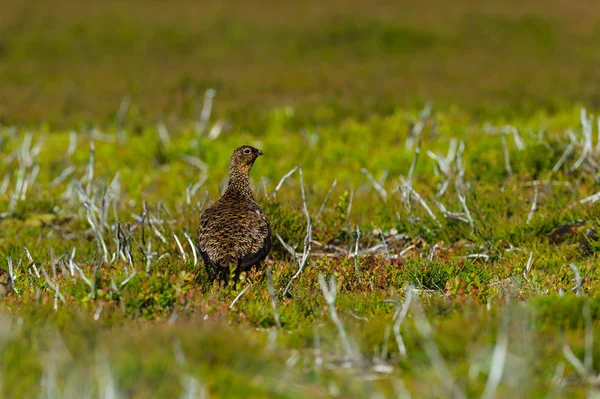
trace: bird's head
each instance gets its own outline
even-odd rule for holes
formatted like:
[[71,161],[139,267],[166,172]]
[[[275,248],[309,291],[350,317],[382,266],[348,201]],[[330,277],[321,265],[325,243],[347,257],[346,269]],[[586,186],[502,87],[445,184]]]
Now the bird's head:
[[256,148],[248,145],[244,145],[237,148],[233,153],[231,158],[230,167],[231,170],[245,171],[248,172],[254,163],[258,156],[263,155],[263,152]]
[[244,145],[239,147],[233,152],[230,163],[229,172],[231,177],[235,175],[247,176],[252,166],[257,158],[261,155],[263,155],[263,152],[256,148],[248,145]]

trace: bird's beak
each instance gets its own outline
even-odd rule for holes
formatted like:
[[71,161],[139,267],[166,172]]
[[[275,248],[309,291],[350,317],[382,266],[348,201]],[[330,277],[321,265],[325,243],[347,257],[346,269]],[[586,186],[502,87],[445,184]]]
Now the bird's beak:
[[262,151],[260,150],[259,149],[257,153],[258,155],[259,156],[264,155]]

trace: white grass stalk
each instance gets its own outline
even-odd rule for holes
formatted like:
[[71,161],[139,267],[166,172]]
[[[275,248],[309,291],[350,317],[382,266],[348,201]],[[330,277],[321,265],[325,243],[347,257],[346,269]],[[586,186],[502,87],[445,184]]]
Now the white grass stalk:
[[8,172],[6,172],[3,179],[2,183],[0,185],[0,195],[4,195],[6,192],[8,188],[10,181],[10,173]]
[[598,192],[596,193],[591,195],[580,200],[575,204],[571,206],[571,207],[577,204],[595,203],[596,202],[599,200],[600,200],[600,192]]
[[57,302],[59,298],[63,304],[66,305],[66,301],[64,296],[60,293],[58,285],[58,283],[52,283],[44,267],[42,266],[41,265],[42,274],[47,284],[51,289],[55,291],[55,297],[54,310],[57,310]]
[[505,134],[502,134],[501,137],[502,144],[504,156],[505,166],[507,173],[509,177],[512,176],[513,173],[510,161],[510,157],[506,139]]
[[396,311],[393,318],[394,322],[393,330],[396,340],[399,352],[403,357],[407,357],[407,351],[400,330],[403,321],[406,317],[411,303],[414,292],[414,289],[410,284],[405,291],[405,299],[401,307],[397,301],[383,301],[393,303],[396,307]]
[[349,220],[352,208],[354,196],[354,189],[352,188],[350,193],[350,197],[348,206],[346,214],[346,220]]
[[534,182],[534,194],[531,208],[528,215],[527,219],[526,224],[530,224],[534,214],[537,210],[538,194],[539,190],[539,186],[538,181]]
[[50,184],[50,188],[53,188],[57,186],[67,179],[74,171],[75,173],[75,167],[71,166],[69,166],[63,170],[60,175],[53,180]]
[[187,256],[183,248],[179,239],[176,234],[173,234],[179,250],[182,256],[184,262],[188,261],[187,260]]
[[210,140],[214,140],[218,138],[224,129],[227,124],[225,121],[221,120],[217,120],[213,125],[210,130],[207,138]]
[[466,223],[470,223],[470,222],[465,213],[453,212],[448,211],[446,207],[439,201],[433,201],[444,216],[447,219],[460,221]]
[[74,275],[74,260],[76,252],[76,247],[73,247],[69,260],[69,271],[72,278]]
[[319,218],[323,211],[334,189],[337,184],[337,178],[335,178],[330,188],[327,193],[323,202],[316,216],[315,215],[315,219],[319,219]]
[[419,137],[423,130],[427,121],[431,115],[432,105],[429,101],[425,105],[422,111],[421,111],[419,119],[412,128],[408,137],[405,143],[406,150],[411,150],[415,142]]
[[365,176],[379,195],[383,202],[387,202],[387,193],[385,189],[381,186],[365,168],[361,168],[360,170]]
[[86,172],[87,180],[86,190],[85,192],[87,197],[91,199],[92,197],[92,185],[94,174],[94,165],[95,151],[95,147],[94,142],[90,139],[90,153]]
[[554,167],[553,166],[552,172],[556,173],[561,167],[569,156],[570,156],[573,151],[575,147],[575,143],[570,143],[561,157],[557,162]]
[[198,122],[196,125],[196,132],[199,134],[203,133],[207,125],[210,118],[211,112],[212,110],[213,100],[216,95],[216,90],[214,89],[210,88],[205,91],[204,96],[204,100],[202,109],[199,118]]
[[572,288],[572,291],[575,291],[577,296],[580,296],[582,293],[582,288],[583,280],[580,273],[578,268],[577,267],[574,263],[570,263],[569,266],[573,272],[575,276],[576,286]]
[[148,210],[146,201],[143,202],[144,213],[145,213],[148,224],[155,234],[161,241],[163,244],[167,245],[167,241],[165,237],[163,235],[158,229],[152,221],[152,219]]
[[134,277],[137,275],[137,270],[133,270],[131,274],[130,275],[126,277],[126,279],[121,282],[119,286],[120,286],[121,289]]
[[355,271],[358,277],[360,278],[360,274],[358,258],[360,239],[362,235],[362,234],[358,224],[357,223],[356,230],[356,240],[354,257],[354,261]]
[[[298,264],[298,270],[292,277],[285,288],[283,292],[284,298],[288,293],[293,281],[299,277],[308,262],[312,248],[312,225],[310,221],[310,216],[308,213],[308,207],[306,204],[306,195],[304,191],[304,181],[302,175],[302,168],[299,168],[300,178],[300,186],[302,193],[302,208],[304,212],[304,216],[306,217],[306,236],[304,236],[304,248],[301,259]],[[278,239],[283,242],[281,238]]]
[[87,219],[93,231],[99,246],[103,253],[103,258],[104,262],[108,262],[109,259],[108,254],[108,250],[101,232],[95,223],[90,204],[87,201],[84,205],[86,211]]
[[337,294],[336,279],[332,276],[327,284],[327,281],[322,273],[320,273],[318,278],[321,289],[327,303],[331,318],[337,328],[344,351],[346,361],[350,361],[353,357],[353,352],[352,347],[348,338],[344,327],[339,317],[335,306],[335,302]]
[[99,398],[104,399],[117,399],[120,397],[115,379],[111,371],[108,357],[105,352],[97,351],[96,354],[96,370],[98,381],[98,390]]
[[9,275],[10,280],[9,284],[13,287],[11,288],[18,294],[19,292],[15,286],[14,284],[16,279],[13,268],[13,264],[12,257],[10,256],[8,256],[7,263],[8,261]]
[[31,255],[29,250],[28,250],[27,246],[24,246],[24,249],[26,253],[28,259],[36,275],[36,277],[40,278],[40,275],[37,268],[35,263]]
[[522,151],[525,147],[524,143],[517,129],[513,126],[509,126],[510,132],[512,133],[515,143],[516,146],[519,151]]
[[565,357],[573,367],[576,371],[583,379],[587,381],[589,379],[589,375],[588,371],[585,366],[574,353],[573,353],[568,344],[565,343],[563,346],[563,353]]
[[232,310],[237,302],[251,286],[251,284],[248,284],[234,299],[231,303],[229,307],[229,310]]
[[407,183],[412,186],[412,180],[420,154],[421,148],[421,141],[419,141],[414,153],[413,159],[410,166],[407,178]]
[[115,116],[115,124],[120,127],[122,126],[130,105],[131,99],[129,95],[125,95],[122,99],[118,111]]
[[508,326],[508,315],[506,311],[502,318],[502,319],[492,357],[490,369],[483,394],[482,395],[482,399],[492,399],[496,397],[497,389],[501,381],[504,369],[506,359],[508,343],[508,336],[507,332]]
[[592,130],[593,114],[588,120],[585,108],[581,108],[580,118],[582,126],[583,141],[583,147],[580,156],[568,171],[572,171],[570,172],[577,170],[586,160],[591,161],[589,158],[593,150],[592,143]]
[[276,197],[277,193],[282,186],[285,181],[286,180],[290,177],[298,170],[299,166],[296,166],[283,176],[282,177],[275,188],[273,192],[273,197]]
[[298,256],[294,248],[292,247],[284,241],[278,233],[275,233],[276,236],[285,249],[291,254],[295,262],[297,261]]
[[448,369],[440,352],[435,342],[432,328],[422,308],[422,305],[417,301],[417,306],[413,307],[414,311],[413,314],[416,328],[419,334],[424,339],[424,349],[441,381],[445,389],[445,396],[456,398],[465,398],[464,394],[456,384],[452,375]]
[[169,144],[171,140],[168,130],[166,126],[163,122],[159,122],[156,127],[159,138],[163,144]]
[[441,224],[435,215],[421,196],[415,191],[413,187],[408,185],[406,180],[401,176],[400,178],[402,183],[401,189],[404,188],[408,190],[417,201],[425,210],[430,217],[438,226],[439,227],[441,227]]
[[72,156],[74,153],[76,149],[77,143],[77,133],[74,131],[70,131],[69,134],[69,145],[66,153],[68,157]]
[[304,248],[302,256],[298,263],[300,263],[297,272],[293,275],[285,289],[283,294],[284,298],[288,293],[291,286],[292,282],[300,276],[302,272],[308,261],[312,248],[312,226],[310,223],[307,228],[307,233],[305,237],[304,244]]
[[204,173],[208,173],[208,166],[202,161],[198,158],[191,155],[185,154],[184,154],[180,156],[180,159]]
[[533,252],[530,252],[530,254],[527,262],[526,267],[523,273],[523,276],[525,280],[528,280],[527,276],[529,273],[532,265],[533,259]]
[[184,232],[184,235],[188,242],[192,250],[194,261],[194,266],[196,266],[198,261],[197,253],[196,249],[196,245],[195,245],[190,237],[187,232]]
[[273,280],[271,271],[268,265],[265,268],[266,277],[268,282],[268,290],[272,305],[274,314],[275,322],[278,329],[282,328],[280,320],[280,316],[277,305],[277,299]]

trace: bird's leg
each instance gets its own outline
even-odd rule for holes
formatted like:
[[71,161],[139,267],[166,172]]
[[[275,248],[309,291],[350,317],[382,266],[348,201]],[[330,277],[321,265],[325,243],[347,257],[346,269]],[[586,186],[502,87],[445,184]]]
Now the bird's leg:
[[229,267],[221,267],[219,271],[219,280],[222,281],[223,281],[223,286],[226,287],[228,286],[230,278],[230,271]]
[[206,269],[209,281],[211,281],[211,282],[215,280],[217,276],[217,269],[215,266],[206,264]]
[[229,279],[229,268],[226,268],[215,265],[207,265],[206,270],[207,268],[207,272],[209,279],[209,281],[214,282],[215,280],[219,282],[217,283],[223,282],[224,286],[227,286]]

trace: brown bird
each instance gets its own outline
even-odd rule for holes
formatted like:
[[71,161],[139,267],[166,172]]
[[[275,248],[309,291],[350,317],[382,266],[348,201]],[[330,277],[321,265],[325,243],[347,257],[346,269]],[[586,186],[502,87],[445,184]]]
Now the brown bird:
[[197,239],[198,248],[206,267],[211,280],[219,279],[227,282],[231,271],[235,271],[234,277],[236,281],[242,272],[250,270],[253,266],[260,267],[260,262],[266,258],[270,251],[272,244],[272,238],[270,226],[267,216],[261,209],[254,199],[249,182],[249,172],[258,156],[263,155],[262,151],[250,146],[241,146],[234,151],[230,160],[228,188],[220,199],[201,215]]

